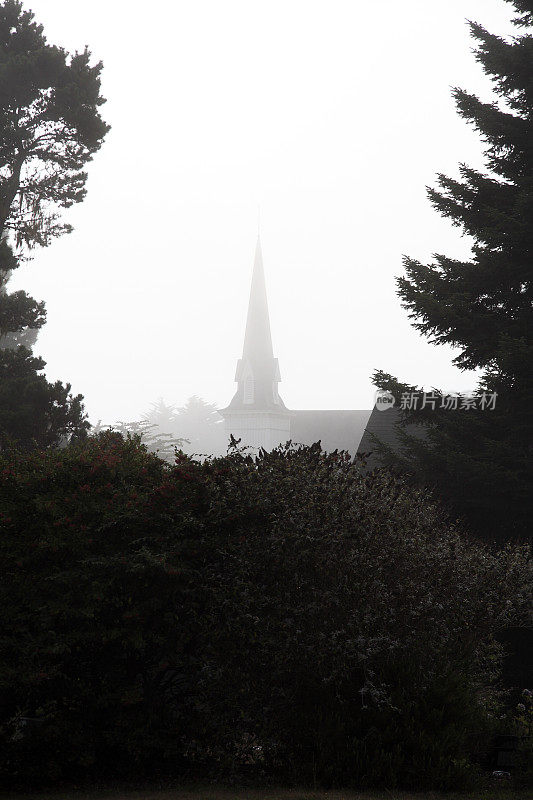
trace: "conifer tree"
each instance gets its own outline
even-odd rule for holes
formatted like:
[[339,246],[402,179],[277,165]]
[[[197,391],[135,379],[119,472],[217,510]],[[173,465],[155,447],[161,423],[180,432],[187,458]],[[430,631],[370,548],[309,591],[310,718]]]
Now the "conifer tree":
[[69,384],[48,383],[42,372],[46,362],[33,357],[30,350],[46,317],[45,307],[22,291],[9,293],[7,287],[12,272],[36,245],[47,246],[54,237],[71,231],[71,226],[61,221],[60,211],[84,199],[87,174],[84,168],[100,147],[109,127],[101,118],[99,108],[105,101],[100,95],[101,62],[91,67],[89,50],[70,56],[64,49],[48,44],[41,25],[37,24],[31,11],[25,11],[18,0],[4,0],[0,5],[0,438],[0,448],[10,444],[24,447],[56,445],[72,435],[84,435],[88,427],[80,396],[71,397]]
[[71,231],[71,226],[61,223],[59,210],[84,200],[87,175],[85,167],[100,147],[109,127],[101,118],[99,108],[105,101],[100,95],[101,62],[91,66],[89,49],[70,56],[64,49],[48,44],[41,25],[36,24],[32,11],[24,11],[20,0],[4,0],[0,5],[0,234],[11,229],[18,245],[24,244],[30,248],[37,244],[47,245],[53,237]]
[[81,395],[73,396],[71,392],[71,385],[59,382],[49,383],[42,373],[46,363],[40,358],[35,358],[27,348],[21,346],[14,349],[0,349],[0,450],[13,447],[18,450],[29,450],[60,446],[73,439],[79,440],[85,438],[89,427],[83,407]]
[[[459,114],[478,131],[485,146],[485,170],[481,172],[462,163],[459,180],[439,174],[437,188],[429,190],[429,198],[436,210],[474,240],[471,260],[461,261],[437,254],[429,265],[407,257],[404,262],[407,275],[398,279],[398,293],[415,327],[434,343],[451,345],[459,351],[453,362],[462,370],[482,369],[478,392],[498,393],[495,409],[447,410],[443,408],[405,411],[402,423],[421,422],[427,427],[423,441],[404,432],[402,458],[389,452],[388,457],[416,475],[421,482],[432,485],[466,518],[477,533],[500,539],[527,536],[532,515],[529,464],[533,449],[532,423],[533,387],[532,294],[533,250],[533,34],[533,0],[505,0],[514,6],[519,35],[508,40],[488,32],[479,23],[470,23],[471,33],[477,44],[476,57],[491,80],[496,97],[490,103],[460,88],[453,90]],[[373,377],[377,386],[400,391],[403,387],[390,376],[380,372]]]

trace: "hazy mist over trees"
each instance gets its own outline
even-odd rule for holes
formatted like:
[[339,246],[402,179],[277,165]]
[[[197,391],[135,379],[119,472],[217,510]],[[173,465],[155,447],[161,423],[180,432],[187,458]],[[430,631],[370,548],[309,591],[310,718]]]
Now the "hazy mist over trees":
[[160,397],[138,421],[126,422],[120,421],[103,426],[101,421],[92,428],[92,433],[97,433],[104,429],[111,429],[124,434],[140,434],[142,441],[150,452],[156,452],[163,458],[172,461],[176,447],[191,456],[202,457],[225,455],[228,444],[225,433],[223,420],[214,404],[210,403],[195,395],[187,400],[185,406],[178,408],[174,405],[169,405]]

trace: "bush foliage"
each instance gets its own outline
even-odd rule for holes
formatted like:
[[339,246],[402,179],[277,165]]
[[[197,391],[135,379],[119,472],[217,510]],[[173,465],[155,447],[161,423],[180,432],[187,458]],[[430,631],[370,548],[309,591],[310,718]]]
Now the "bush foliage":
[[468,539],[445,518],[429,496],[382,472],[366,474],[344,454],[324,454],[319,447],[284,447],[255,459],[239,451],[200,464],[179,453],[173,466],[147,451],[137,439],[108,432],[58,451],[0,454],[0,544],[4,572],[0,597],[6,620],[0,642],[0,775],[13,784],[78,779],[241,774],[331,784],[441,787],[465,784],[479,736],[490,726],[500,654],[492,634],[511,624],[520,624],[527,607],[531,574],[526,548],[508,547],[498,552]]

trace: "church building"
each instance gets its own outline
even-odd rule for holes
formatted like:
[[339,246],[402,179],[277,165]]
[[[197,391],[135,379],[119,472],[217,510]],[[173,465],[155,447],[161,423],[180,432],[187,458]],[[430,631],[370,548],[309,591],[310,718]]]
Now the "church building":
[[242,445],[269,450],[290,440],[294,443],[309,445],[320,440],[324,451],[346,450],[355,456],[371,414],[370,410],[288,410],[282,399],[278,389],[281,378],[278,360],[274,356],[272,341],[261,244],[258,236],[256,248],[242,356],[237,363],[235,378],[237,389],[229,405],[219,412],[224,419],[226,442],[232,434]]

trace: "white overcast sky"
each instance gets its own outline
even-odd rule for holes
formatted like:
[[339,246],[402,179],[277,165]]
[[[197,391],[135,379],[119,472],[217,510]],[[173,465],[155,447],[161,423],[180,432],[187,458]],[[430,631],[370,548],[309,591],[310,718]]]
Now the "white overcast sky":
[[451,367],[452,350],[432,346],[411,327],[395,293],[395,276],[402,273],[402,253],[427,261],[435,251],[461,258],[469,253],[469,241],[432,209],[424,191],[439,171],[456,176],[459,161],[482,166],[480,138],[456,115],[449,88],[456,84],[489,98],[489,83],[474,58],[465,19],[477,20],[496,34],[518,33],[510,24],[512,7],[502,0],[161,0],[149,4],[133,0],[27,0],[50,41],[72,51],[89,45],[95,60],[103,60],[103,114],[113,129],[89,168],[88,197],[65,215],[76,231],[41,251],[13,277],[12,288],[23,288],[47,304],[48,320],[34,350],[47,361],[47,378],[72,382],[73,391],[83,393],[91,421],[137,420],[159,397],[181,406],[192,393],[223,406],[231,400],[236,359],[241,351],[260,203],[262,240],[274,346],[281,370],[280,393],[289,409],[365,409],[374,405],[370,374],[378,367],[414,384],[464,391],[475,386],[475,375]]

